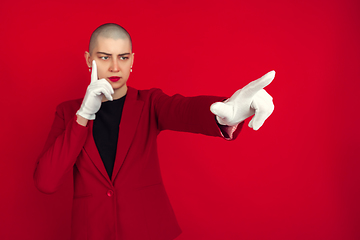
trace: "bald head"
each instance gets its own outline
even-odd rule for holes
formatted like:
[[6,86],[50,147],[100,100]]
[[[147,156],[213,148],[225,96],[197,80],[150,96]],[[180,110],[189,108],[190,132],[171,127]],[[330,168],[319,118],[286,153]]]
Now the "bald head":
[[107,23],[98,27],[92,34],[90,39],[89,48],[89,52],[91,56],[93,50],[97,44],[98,38],[98,37],[111,38],[116,40],[119,39],[129,39],[131,46],[131,50],[132,48],[132,41],[130,35],[124,28],[117,24],[111,23]]

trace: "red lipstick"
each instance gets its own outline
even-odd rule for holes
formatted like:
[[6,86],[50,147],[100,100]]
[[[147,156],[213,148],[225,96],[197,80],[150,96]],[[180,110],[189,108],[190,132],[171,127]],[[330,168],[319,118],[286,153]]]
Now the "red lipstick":
[[110,79],[109,80],[113,82],[117,82],[120,78],[121,77],[113,76],[108,78]]

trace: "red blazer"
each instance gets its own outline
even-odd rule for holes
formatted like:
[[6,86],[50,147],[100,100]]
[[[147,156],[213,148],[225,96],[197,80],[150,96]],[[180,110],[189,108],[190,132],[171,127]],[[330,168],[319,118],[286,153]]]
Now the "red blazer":
[[[43,193],[54,193],[64,181],[64,177],[69,171],[73,171],[74,192],[72,214],[72,229],[71,240],[170,240],[176,238],[181,232],[163,184],[159,165],[157,149],[157,136],[163,130],[171,130],[189,132],[222,137],[214,116],[209,109],[211,104],[225,98],[209,96],[185,97],[180,95],[168,96],[158,89],[144,90],[139,90],[129,87],[125,101],[119,131],[116,157],[111,180],[108,176],[94,141],[92,133],[93,121],[89,121],[85,128],[76,122],[76,112],[80,107],[82,99],[64,102],[57,107],[55,118],[43,151],[37,161],[34,173],[34,180],[36,187]],[[233,136],[233,140],[237,136],[241,128],[239,125]]]

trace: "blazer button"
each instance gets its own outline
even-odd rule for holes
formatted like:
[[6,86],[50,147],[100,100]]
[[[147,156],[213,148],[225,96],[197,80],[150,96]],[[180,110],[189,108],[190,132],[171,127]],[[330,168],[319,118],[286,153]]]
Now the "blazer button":
[[108,190],[107,193],[107,194],[110,198],[114,193],[112,190]]

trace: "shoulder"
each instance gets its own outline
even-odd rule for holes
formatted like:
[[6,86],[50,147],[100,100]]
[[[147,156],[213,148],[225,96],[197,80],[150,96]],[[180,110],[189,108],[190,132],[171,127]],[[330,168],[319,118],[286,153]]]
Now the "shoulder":
[[128,87],[128,94],[130,97],[134,97],[138,100],[143,101],[151,101],[156,99],[161,96],[167,96],[162,90],[158,88],[154,88],[142,90],[140,90],[130,87]]

